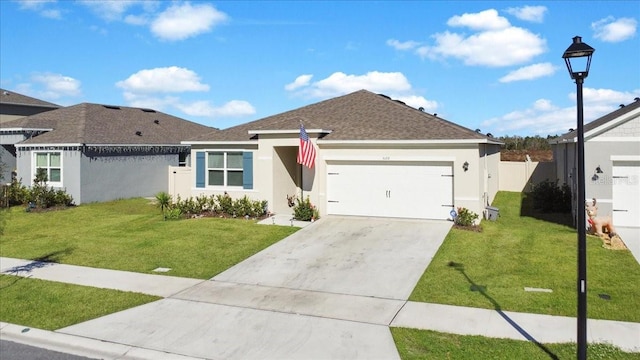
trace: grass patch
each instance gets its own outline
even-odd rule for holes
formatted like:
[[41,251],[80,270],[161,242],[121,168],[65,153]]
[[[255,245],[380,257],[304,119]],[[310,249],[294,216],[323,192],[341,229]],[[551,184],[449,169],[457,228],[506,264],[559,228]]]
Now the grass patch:
[[8,275],[0,275],[0,321],[48,330],[54,330],[154,301],[162,298],[154,296],[136,293],[74,285]]
[[64,210],[38,213],[27,213],[22,206],[3,211],[3,234],[0,240],[0,256],[34,260],[36,259],[83,266],[148,273],[159,267],[172,268],[166,275],[205,279],[210,278],[298,230],[292,227],[258,225],[255,221],[240,219],[203,218],[174,221],[164,221],[160,210],[147,199],[139,198],[100,203],[87,204]]
[[[576,316],[577,298],[576,288],[577,270],[577,234],[575,228],[521,215],[522,197],[521,193],[499,192],[492,206],[499,207],[501,217],[496,221],[482,221],[483,232],[473,232],[457,229],[452,229],[415,288],[409,300],[414,301],[565,316]],[[602,247],[602,242],[597,236],[587,236],[588,318],[640,322],[640,307],[635,305],[640,297],[640,267],[630,252],[609,250]],[[533,292],[524,292],[525,287],[552,289],[553,293]],[[610,295],[610,300],[601,299],[598,294]]]
[[[539,359],[543,360],[556,359],[576,359],[576,344],[536,344],[531,342],[506,339],[487,338],[479,336],[458,335],[442,333],[431,331],[400,328],[390,328],[402,360],[451,359],[461,360],[492,359],[527,359],[532,360]],[[640,359],[640,354],[623,352],[620,348],[606,344],[588,344],[587,351],[587,358],[592,359],[613,360]]]

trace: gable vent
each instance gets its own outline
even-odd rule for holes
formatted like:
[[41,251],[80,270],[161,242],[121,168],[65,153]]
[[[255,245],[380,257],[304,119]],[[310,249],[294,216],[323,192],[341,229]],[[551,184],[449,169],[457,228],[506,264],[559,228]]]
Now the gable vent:
[[118,106],[104,105],[103,105],[103,107],[109,109],[119,110],[122,109]]
[[142,136],[142,132],[140,131],[136,131],[135,135],[136,134],[138,136]]
[[155,113],[156,111],[152,109],[141,108],[143,109],[140,109],[144,112],[151,113]]

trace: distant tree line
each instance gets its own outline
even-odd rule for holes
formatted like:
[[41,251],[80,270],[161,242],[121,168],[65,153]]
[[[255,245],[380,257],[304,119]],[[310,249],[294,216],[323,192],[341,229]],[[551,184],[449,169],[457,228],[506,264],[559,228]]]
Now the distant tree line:
[[545,139],[538,135],[535,136],[504,136],[497,138],[504,142],[503,149],[508,150],[550,150],[551,147],[548,141],[555,138],[559,136],[548,135]]

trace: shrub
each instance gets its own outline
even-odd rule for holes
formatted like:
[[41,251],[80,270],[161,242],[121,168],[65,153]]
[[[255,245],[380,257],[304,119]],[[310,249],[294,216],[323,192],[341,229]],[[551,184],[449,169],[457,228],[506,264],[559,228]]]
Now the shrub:
[[6,190],[6,198],[5,202],[8,206],[25,205],[29,204],[28,210],[36,208],[44,209],[56,206],[61,206],[65,207],[73,205],[73,197],[64,190],[60,189],[55,189],[46,185],[47,179],[46,169],[38,168],[36,174],[33,185],[29,188],[23,185],[20,180],[13,178]]
[[[168,212],[164,213],[166,217],[180,218],[184,214],[188,216],[195,215],[209,215],[218,214],[225,217],[245,217],[258,218],[266,214],[267,210],[267,201],[257,201],[252,200],[247,196],[234,200],[227,193],[220,195],[213,195],[209,196],[201,195],[195,198],[191,197],[183,200],[178,196],[175,204],[171,203],[170,196],[166,208],[175,213],[171,216]],[[157,197],[163,193],[158,193]]]
[[12,179],[12,180],[7,190],[7,203],[9,207],[12,206],[25,204],[28,202],[29,194],[29,190],[26,186],[22,185],[20,181],[16,179]]
[[294,219],[302,221],[311,221],[319,219],[319,214],[318,210],[310,201],[308,195],[305,200],[301,200],[298,198],[296,198],[297,205],[294,208]]
[[168,209],[165,213],[165,219],[168,220],[177,220],[181,218],[182,217],[182,213],[180,209],[176,207]]
[[231,197],[225,192],[223,195],[217,195],[216,197],[217,203],[216,212],[224,214],[233,214],[233,201]]
[[463,207],[459,207],[454,222],[457,225],[466,227],[471,226],[473,226],[475,221],[479,218],[479,215],[473,212],[468,209]]
[[570,187],[566,184],[558,186],[558,180],[554,181],[546,180],[533,186],[532,194],[533,200],[533,206],[535,210],[538,210],[544,213],[567,213],[571,212],[571,207],[572,195]]

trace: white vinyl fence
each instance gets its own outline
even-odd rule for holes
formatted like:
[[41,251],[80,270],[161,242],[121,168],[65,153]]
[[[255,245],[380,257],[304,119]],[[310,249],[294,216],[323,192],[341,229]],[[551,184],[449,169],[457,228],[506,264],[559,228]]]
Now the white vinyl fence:
[[532,186],[548,179],[552,181],[556,181],[556,169],[555,162],[534,162],[530,161],[518,162],[513,162],[501,161],[499,171],[499,190],[503,191],[522,192],[527,192],[532,190]]

